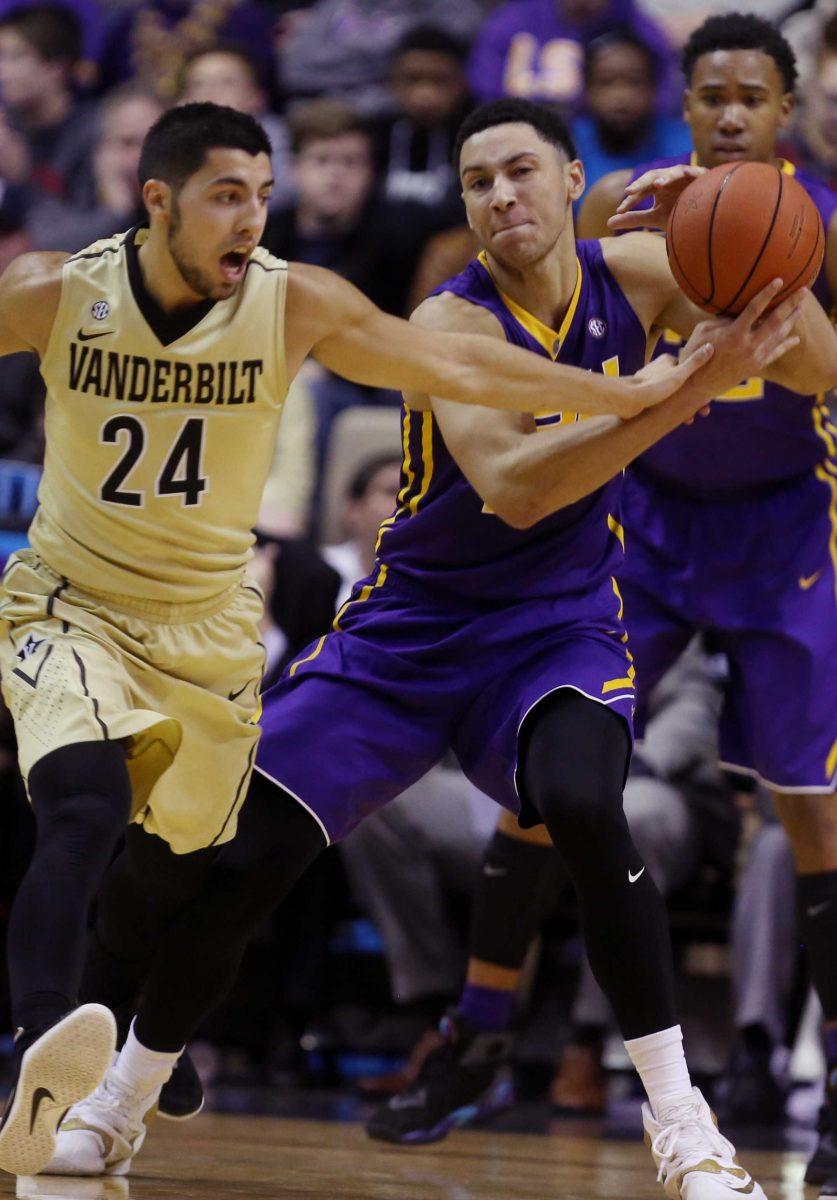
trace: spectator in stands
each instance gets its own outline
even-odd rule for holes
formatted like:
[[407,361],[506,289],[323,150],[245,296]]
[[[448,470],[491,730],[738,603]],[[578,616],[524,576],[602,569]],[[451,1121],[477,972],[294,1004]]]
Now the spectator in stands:
[[161,104],[154,96],[131,85],[124,85],[100,101],[98,116],[98,133],[92,153],[92,166],[77,182],[70,201],[47,197],[32,206],[27,225],[33,247],[37,249],[58,249],[72,252],[83,248],[100,238],[109,237],[145,219],[138,176],[140,152],[147,131],[162,112]]
[[465,44],[442,29],[431,26],[419,26],[407,33],[400,41],[392,56],[390,86],[397,108],[395,115],[381,119],[376,130],[379,163],[384,177],[383,187],[386,196],[393,200],[411,200],[438,211],[441,222],[462,223],[462,210],[459,180],[452,167],[451,153],[456,131],[472,106],[464,66],[467,56]]
[[237,46],[221,44],[211,49],[197,51],[184,65],[179,102],[210,102],[230,107],[256,118],[265,130],[273,148],[272,162],[275,181],[270,206],[274,210],[289,202],[294,196],[291,176],[289,137],[286,123],[275,113],[269,110],[267,93],[260,83],[256,63],[247,51]]
[[508,0],[488,19],[477,38],[471,58],[469,74],[473,93],[481,103],[509,95],[555,103],[572,112],[581,100],[583,84],[583,49],[589,42],[607,32],[615,25],[627,26],[652,49],[659,63],[659,103],[662,110],[670,110],[675,100],[670,60],[671,50],[665,34],[653,21],[643,15],[633,0]]
[[806,171],[822,179],[833,189],[837,188],[837,9],[825,25],[813,76],[805,81],[802,112],[790,143],[782,143],[781,150],[785,155]]
[[0,89],[4,106],[0,118],[0,178],[9,183],[28,186],[34,195],[50,195],[62,200],[77,194],[89,165],[89,156],[95,133],[95,112],[91,105],[76,102],[73,92],[73,75],[82,51],[82,30],[76,14],[58,4],[46,3],[12,9],[0,21]]
[[584,95],[586,111],[573,119],[572,130],[580,157],[584,163],[587,186],[591,186],[602,176],[614,170],[633,168],[636,163],[688,153],[692,147],[689,132],[681,118],[658,113],[656,101],[659,60],[649,45],[628,27],[617,27],[586,44],[584,51]]
[[270,215],[263,241],[271,252],[281,257],[328,267],[351,281],[386,311],[400,314],[404,312],[406,294],[423,241],[428,219],[421,206],[389,203],[376,191],[371,134],[363,118],[338,101],[325,98],[296,107],[290,120],[293,171],[297,194],[296,202]]
[[400,479],[401,465],[400,456],[386,453],[375,456],[362,463],[349,481],[346,491],[342,521],[347,537],[344,542],[322,547],[323,558],[340,574],[341,583],[337,604],[342,604],[348,597],[355,582],[368,576],[374,568],[377,535],[382,522],[393,512]]
[[[80,88],[85,89],[94,85],[98,79],[98,63],[106,21],[106,12],[99,0],[59,0],[61,6],[73,12],[79,20],[82,32],[82,56],[74,72],[75,81]],[[0,20],[17,7],[38,6],[43,0],[0,0]]]
[[[385,311],[404,314],[408,291],[432,219],[421,204],[388,201],[376,190],[371,134],[363,118],[337,100],[323,98],[297,106],[289,120],[296,202],[270,214],[262,242],[276,256],[327,267],[346,277]],[[312,366],[310,383],[318,409],[320,462],[323,456],[332,418],[342,409],[359,403],[400,405],[399,393],[358,386]]]
[[103,89],[131,79],[154,92],[166,103],[172,103],[177,95],[184,65],[195,52],[231,42],[246,50],[256,67],[260,83],[271,87],[275,71],[273,32],[275,19],[268,6],[250,0],[144,0],[141,4],[128,6],[114,19],[104,39],[100,65],[100,76]]
[[423,0],[420,5],[413,0],[316,0],[293,24],[291,31],[280,43],[280,76],[282,88],[292,97],[309,97],[325,94],[341,97],[366,115],[392,111],[392,98],[387,87],[391,54],[402,36],[417,23],[434,25],[469,43],[481,24],[484,6],[477,0]]

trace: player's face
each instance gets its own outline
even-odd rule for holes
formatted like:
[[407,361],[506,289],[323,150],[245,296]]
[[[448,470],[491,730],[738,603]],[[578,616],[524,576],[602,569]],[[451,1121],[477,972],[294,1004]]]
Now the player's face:
[[655,84],[648,57],[641,49],[629,43],[616,43],[599,50],[593,63],[587,88],[587,101],[590,111],[608,129],[616,131],[631,130],[650,117],[653,111],[655,98]]
[[209,151],[203,166],[186,181],[176,196],[172,194],[168,230],[168,250],[179,272],[191,290],[202,298],[218,300],[228,298],[242,282],[250,256],[262,237],[273,180],[270,161],[264,152],[253,157],[244,150],[220,148]]
[[420,124],[431,128],[447,121],[463,100],[467,86],[463,70],[454,56],[442,52],[414,49],[403,53],[397,63],[392,78],[393,92],[402,111]]
[[460,174],[468,222],[482,244],[498,261],[516,270],[541,260],[553,249],[565,230],[572,236],[571,203],[583,192],[584,176],[580,161],[568,161],[563,152],[541,138],[533,127],[520,121],[496,126],[473,135],[464,142],[460,158]]
[[707,167],[735,161],[770,161],[774,157],[777,135],[788,125],[793,107],[792,95],[786,92],[781,74],[773,58],[761,50],[721,50],[703,55],[696,61],[689,87],[685,93],[684,116],[690,125],[694,144],[700,164]]
[[221,51],[214,51],[203,54],[192,60],[186,71],[185,84],[182,98],[183,102],[209,102],[230,107],[257,117],[264,107],[264,98],[247,63],[237,55]]

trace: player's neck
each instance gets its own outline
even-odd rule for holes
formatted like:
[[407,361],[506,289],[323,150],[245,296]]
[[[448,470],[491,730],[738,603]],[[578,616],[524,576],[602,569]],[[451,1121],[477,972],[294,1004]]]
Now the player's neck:
[[518,268],[500,262],[487,251],[488,264],[493,279],[500,290],[550,329],[558,330],[569,307],[577,281],[577,257],[574,237],[562,236],[549,253],[537,262]]
[[138,259],[144,285],[151,297],[165,313],[197,305],[203,302],[205,298],[191,289],[183,278],[168,250],[165,239],[165,235],[152,226],[148,237],[138,249]]

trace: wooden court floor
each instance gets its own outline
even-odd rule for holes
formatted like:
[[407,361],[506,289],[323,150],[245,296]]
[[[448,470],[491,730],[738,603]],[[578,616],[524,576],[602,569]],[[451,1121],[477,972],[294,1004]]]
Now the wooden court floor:
[[[634,1142],[556,1135],[544,1136],[477,1131],[461,1132],[434,1147],[410,1150],[369,1142],[359,1124],[218,1115],[209,1115],[182,1126],[156,1122],[130,1180],[71,1180],[47,1177],[17,1181],[0,1176],[0,1197],[53,1200],[228,1200],[380,1200],[662,1200],[649,1154],[639,1140]],[[753,1151],[741,1157],[761,1182],[770,1200],[815,1200],[816,1191],[803,1189],[804,1156],[793,1153],[781,1154]]]

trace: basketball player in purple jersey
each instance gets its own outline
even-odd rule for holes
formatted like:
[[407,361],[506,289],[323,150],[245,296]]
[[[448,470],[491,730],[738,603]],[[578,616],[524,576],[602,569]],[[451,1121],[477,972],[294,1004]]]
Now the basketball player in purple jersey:
[[[837,434],[823,394],[811,394],[800,381],[792,389],[751,377],[713,405],[713,420],[671,434],[630,465],[622,501],[629,549],[620,577],[643,694],[647,694],[697,627],[711,631],[731,662],[731,677],[720,728],[722,760],[734,768],[756,775],[770,790],[792,847],[798,875],[798,915],[813,980],[824,1010],[828,1093],[820,1117],[820,1142],[806,1174],[806,1182],[822,1185],[821,1197],[837,1196],[837,794]],[[775,156],[775,139],[791,118],[796,71],[792,49],[772,25],[754,16],[713,17],[695,32],[684,50],[684,71],[689,85],[684,104],[696,149],[693,158],[641,165],[631,175],[625,212],[610,223],[616,231],[644,226],[650,181],[669,177],[669,185],[655,189],[653,224],[662,223],[677,193],[699,169],[737,161],[772,161],[804,186],[819,210],[827,235],[825,264],[812,290],[827,313],[837,302],[837,196],[822,183]],[[581,220],[591,233],[603,232],[599,222],[627,181],[608,176],[592,190]]]
[[[277,828],[295,879],[302,859],[345,835],[363,818],[413,783],[451,746],[473,780],[530,826],[543,820],[560,844],[579,892],[591,957],[615,1007],[651,1100],[645,1118],[662,1178],[689,1176],[688,1200],[707,1200],[743,1190],[758,1200],[764,1193],[734,1160],[699,1093],[691,1087],[673,1007],[670,953],[664,908],[630,840],[620,802],[630,747],[634,676],[614,573],[622,556],[618,487],[610,481],[630,459],[698,410],[702,398],[768,361],[776,379],[801,370],[818,382],[826,366],[815,353],[822,312],[804,295],[758,322],[773,291],[768,288],[737,322],[705,322],[697,339],[712,338],[716,353],[692,393],[631,421],[575,418],[568,395],[565,410],[497,423],[486,408],[468,425],[439,398],[408,394],[403,419],[404,473],[396,511],[381,527],[376,571],[358,585],[328,634],[306,650],[266,699],[258,786],[273,786],[276,806],[292,803],[310,828]],[[570,207],[583,188],[583,172],[566,129],[549,111],[520,100],[478,109],[460,131],[461,165],[468,215],[486,249],[482,257],[421,307],[414,320],[425,328],[482,332],[548,358],[611,374],[641,369],[650,329],[672,324],[687,337],[702,317],[676,289],[659,239],[651,235],[575,245]],[[202,1014],[201,997],[171,985],[183,975],[184,931],[179,925],[165,939],[145,984],[139,1017],[149,1052],[177,1053]],[[105,1079],[105,1093],[78,1106],[49,1169],[59,1173],[106,1173],[106,1148],[95,1141],[113,1128],[127,1146],[122,1170],[143,1139],[130,1110],[114,1111]],[[214,891],[187,914],[190,976],[219,965],[215,913],[237,880],[227,867]],[[271,900],[280,900],[285,883],[277,877]],[[275,849],[264,843],[258,851],[277,862]]]
[[[837,560],[837,436],[818,391],[797,378],[793,389],[752,377],[714,404],[711,419],[672,432],[628,466],[622,499],[628,552],[619,572],[642,700],[699,627],[720,635],[734,668],[723,728],[725,759],[760,774],[773,788],[800,870],[800,912],[816,984],[829,1022],[837,1020],[837,979],[830,958],[837,939],[837,909],[833,906],[837,876],[837,807],[833,790],[837,771],[837,613],[835,579]],[[685,49],[686,110],[696,149],[690,159],[670,160],[608,175],[593,187],[580,212],[579,229],[587,237],[612,233],[608,222],[632,181],[674,175],[670,190],[680,190],[676,179],[728,161],[775,161],[775,142],[791,115],[796,74],[792,49],[773,26],[756,17],[734,15],[711,18],[693,34]],[[504,1031],[511,1021],[514,995],[525,954],[544,913],[535,880],[550,873],[551,848],[538,830],[523,832],[503,813],[475,897],[468,982],[457,1011],[485,1030]],[[448,1063],[447,1081],[432,1105],[435,1122],[458,1108],[476,1110],[491,1091],[497,1073],[460,1058]],[[821,1143],[808,1172],[809,1182],[824,1182],[823,1198],[837,1191],[837,1040],[830,1034],[829,1097],[822,1113]],[[828,235],[826,262],[813,290],[826,312],[837,295],[837,200],[822,184],[778,160],[781,170],[795,173],[817,204]],[[390,1130],[407,1124],[408,1108],[400,1096],[389,1118]],[[625,228],[659,222],[640,215],[615,222]],[[822,352],[834,354],[834,330],[824,328]],[[429,1116],[416,1105],[409,1114],[416,1130]],[[674,198],[664,190],[656,204],[661,218]]]

